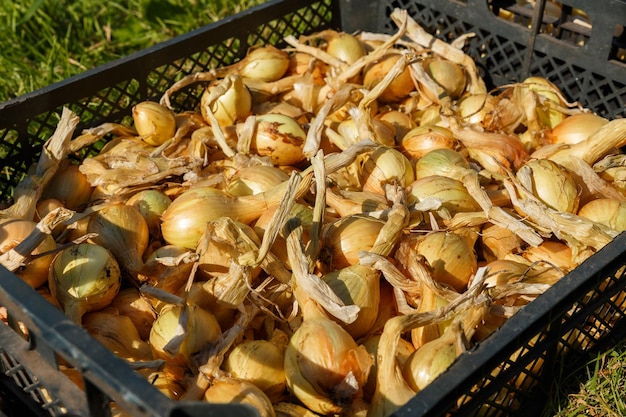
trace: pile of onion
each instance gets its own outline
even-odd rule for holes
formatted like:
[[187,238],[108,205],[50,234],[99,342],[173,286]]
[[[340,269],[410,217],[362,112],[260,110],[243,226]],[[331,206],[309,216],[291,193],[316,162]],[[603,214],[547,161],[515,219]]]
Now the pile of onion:
[[[473,61],[458,49],[429,35],[401,9],[391,13],[398,30],[392,36],[355,35],[329,30],[297,38],[288,35],[285,50],[270,46],[252,48],[242,61],[212,71],[184,76],[157,100],[135,104],[130,126],[108,123],[78,136],[57,155],[44,154],[39,164],[42,187],[34,188],[30,177],[16,191],[14,204],[0,213],[0,261],[32,286],[51,295],[51,301],[106,346],[129,361],[167,396],[177,400],[238,401],[256,408],[261,415],[390,415],[448,367],[459,355],[495,330],[507,317],[499,313],[519,310],[626,229],[626,194],[618,171],[626,166],[626,119],[608,120],[566,100],[554,84],[537,76],[488,93]],[[169,98],[194,82],[202,85],[199,108],[174,108]],[[98,154],[76,163],[66,156],[104,136],[111,139]],[[65,112],[60,125],[71,135],[77,123]],[[157,370],[146,365],[155,359],[163,365]]]

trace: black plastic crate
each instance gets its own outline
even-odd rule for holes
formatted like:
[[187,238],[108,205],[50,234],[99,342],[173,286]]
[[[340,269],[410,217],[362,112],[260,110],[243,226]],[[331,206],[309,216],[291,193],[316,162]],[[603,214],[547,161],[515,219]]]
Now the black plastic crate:
[[[388,15],[396,7],[403,8],[430,32],[447,41],[470,31],[476,35],[467,42],[466,51],[474,58],[491,88],[524,79],[528,75],[541,75],[555,82],[569,99],[576,100],[607,118],[624,117],[626,98],[626,3],[622,0],[583,1],[565,0],[560,16],[545,15],[507,0],[364,0],[274,0],[198,30],[0,105],[0,200],[7,200],[31,163],[38,159],[38,150],[54,130],[64,105],[76,112],[82,123],[76,131],[108,121],[129,123],[132,106],[146,99],[159,99],[167,87],[186,74],[231,63],[243,57],[249,46],[264,43],[281,44],[283,37],[333,28],[351,32],[359,30],[390,33],[396,30]],[[535,415],[543,405],[539,399],[549,391],[555,372],[576,369],[590,354],[601,351],[625,336],[624,313],[626,277],[626,232],[506,322],[499,330],[468,353],[463,354],[454,365],[397,412],[396,416],[485,415],[513,415],[521,409],[524,415]],[[8,309],[14,326],[0,326],[1,402],[40,415],[106,416],[108,401],[114,400],[135,416],[252,416],[256,414],[245,406],[172,402],[98,343],[14,275],[0,267],[0,305]],[[83,392],[58,371],[59,358],[80,369],[86,388]],[[199,102],[199,90],[192,87],[173,96],[174,107],[189,108]],[[592,30],[576,22],[575,8],[584,9],[592,23]],[[28,338],[19,332],[18,321],[28,327]]]

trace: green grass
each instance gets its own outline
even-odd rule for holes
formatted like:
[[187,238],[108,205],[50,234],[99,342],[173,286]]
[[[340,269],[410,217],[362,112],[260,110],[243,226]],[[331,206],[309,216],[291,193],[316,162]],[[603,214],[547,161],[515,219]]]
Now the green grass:
[[34,0],[28,1],[0,0],[0,102],[19,96],[145,48],[264,2],[264,0],[241,0],[234,2],[227,0],[120,0],[116,1],[76,0]]
[[582,369],[572,375],[563,376],[560,382],[564,389],[553,396],[544,413],[544,417],[573,417],[584,416],[621,417],[626,415],[626,364],[626,346],[622,343],[613,349],[596,356]]

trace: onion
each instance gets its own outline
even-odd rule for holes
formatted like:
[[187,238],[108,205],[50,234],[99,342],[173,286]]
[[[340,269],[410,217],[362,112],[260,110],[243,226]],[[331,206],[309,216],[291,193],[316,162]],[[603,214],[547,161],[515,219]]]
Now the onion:
[[93,188],[89,182],[86,175],[81,172],[78,165],[73,164],[69,164],[56,172],[56,173],[49,183],[43,188],[42,198],[53,198],[61,201],[67,209],[76,211],[80,211],[85,208],[91,197]]
[[326,261],[334,269],[339,269],[358,264],[359,263],[358,254],[361,251],[369,251],[373,246],[381,229],[385,225],[385,221],[366,215],[350,215],[323,226],[322,236],[323,246],[322,250],[326,257]]
[[[398,77],[394,79],[391,83],[382,93],[377,99],[384,103],[398,102],[407,97],[411,92],[415,90],[415,86],[411,77],[409,70],[407,66]],[[371,89],[377,85],[385,76],[402,56],[398,54],[388,54],[378,61],[364,69],[363,84],[367,89]]]
[[146,221],[140,212],[134,207],[121,203],[115,203],[97,211],[90,216],[87,231],[97,235],[91,239],[97,244],[107,248],[112,252],[124,270],[135,278],[143,264],[143,255],[148,246],[149,238],[149,231]]
[[163,191],[153,189],[139,191],[132,195],[126,202],[126,204],[137,209],[144,218],[148,227],[150,234],[156,237],[160,236],[160,231],[161,217],[167,208],[171,204],[171,200]]
[[285,346],[268,340],[261,339],[244,341],[232,348],[225,359],[222,368],[233,377],[251,382],[264,392],[272,402],[277,401],[282,398],[286,386],[286,382],[284,366],[284,354]]
[[335,36],[331,36],[327,43],[326,52],[335,57],[350,65],[366,54],[365,48],[362,42],[356,37],[350,34],[343,32],[338,32]]
[[[525,108],[527,113],[534,110],[534,115],[529,116],[531,123],[530,129],[539,129],[543,126],[549,129],[553,128],[564,120],[567,116],[557,107],[565,107],[566,104],[561,97],[561,92],[551,81],[539,76],[532,76],[527,78],[521,83],[514,87],[514,98],[521,107]],[[528,102],[524,96],[531,94],[536,97],[536,102],[531,106],[526,105]],[[532,126],[533,117],[539,122],[539,126]]]
[[289,180],[289,176],[285,171],[280,168],[275,166],[262,165],[260,166],[253,166],[245,167],[237,171],[237,172],[228,183],[227,190],[231,195],[235,196],[252,195],[269,190],[274,187],[279,185],[284,182]]
[[371,360],[365,348],[358,345],[350,335],[337,323],[327,318],[305,318],[302,324],[291,337],[285,353],[285,369],[288,387],[291,393],[312,411],[324,415],[346,412],[362,395]]
[[457,111],[463,121],[472,125],[479,125],[487,128],[489,121],[493,118],[492,114],[498,101],[498,98],[488,93],[483,93],[481,94],[468,94],[459,99]]
[[389,124],[393,127],[396,133],[395,136],[395,140],[396,144],[400,144],[402,138],[412,129],[417,126],[411,117],[407,112],[399,110],[382,110],[375,115],[375,118]]
[[452,149],[444,148],[431,150],[417,161],[414,168],[415,179],[419,179],[428,176],[435,175],[448,176],[456,179],[458,168],[469,169],[469,164],[462,154]]
[[285,166],[294,165],[304,160],[303,148],[306,137],[306,133],[294,118],[285,115],[274,113],[269,113],[256,117],[256,132],[251,143],[251,150],[262,156],[266,156],[270,157],[274,165]]
[[487,261],[491,261],[497,259],[502,259],[512,254],[519,254],[522,250],[523,244],[523,240],[511,230],[496,224],[490,223],[486,223],[481,230],[481,243],[479,247],[481,248],[483,258]]
[[205,231],[207,222],[222,217],[230,217],[243,223],[250,223],[262,213],[263,207],[254,206],[254,201],[247,202],[238,199],[219,189],[208,187],[199,187],[189,189],[176,198],[164,213],[162,217],[161,229],[164,240],[169,244],[191,249],[195,249],[201,236]]
[[403,369],[403,374],[408,385],[416,392],[421,391],[452,364],[458,356],[468,348],[463,341],[470,340],[477,327],[482,321],[488,310],[487,306],[483,304],[478,304],[465,311],[459,313],[441,336],[425,344],[416,350],[408,357]]
[[407,203],[412,204],[416,204],[428,199],[434,199],[441,202],[441,208],[445,209],[446,214],[444,217],[450,218],[459,212],[470,212],[481,211],[480,207],[460,181],[451,178],[438,175],[419,178],[407,187]]
[[168,305],[163,308],[154,323],[150,332],[149,341],[154,357],[165,360],[169,365],[184,366],[192,366],[193,356],[217,341],[221,334],[221,329],[213,314],[195,305],[180,306],[176,305]]
[[390,147],[382,146],[373,151],[365,161],[362,168],[361,177],[363,185],[363,191],[373,192],[385,195],[385,186],[388,184],[395,184],[404,187],[413,182],[415,178],[412,163],[399,151]]
[[231,81],[229,85],[221,84],[211,84],[206,88],[201,97],[200,109],[205,122],[212,126],[210,113],[212,113],[219,125],[223,127],[232,125],[238,122],[242,122],[251,114],[252,102],[252,97],[250,92],[243,82],[242,77],[233,74],[230,79]]
[[245,404],[253,408],[260,417],[275,417],[274,410],[270,399],[266,396],[262,390],[250,382],[240,379],[223,376],[216,379],[205,392],[203,398],[206,401],[212,403],[228,403],[232,404],[234,403]]
[[268,82],[275,81],[281,78],[286,72],[289,66],[289,57],[286,52],[271,45],[266,45],[250,49],[247,55],[240,63],[236,64],[236,71],[241,77],[251,79]]
[[87,313],[83,316],[82,325],[95,339],[118,356],[129,361],[145,361],[152,360],[152,353],[150,347],[140,336],[133,322],[128,316],[122,315],[114,310],[107,309],[102,311],[96,311]]
[[[36,223],[29,220],[6,217],[0,219],[0,254],[4,254],[12,249],[24,240],[36,228]],[[46,283],[48,279],[48,271],[54,257],[54,252],[47,255],[39,256],[30,260],[24,265],[13,272],[21,278],[33,288],[38,288]],[[57,248],[53,236],[47,235],[44,239],[30,255],[37,255],[51,251]]]
[[280,402],[272,404],[277,417],[317,417],[318,415],[307,409],[307,408],[297,404],[289,402]]
[[174,113],[166,107],[156,102],[148,101],[143,101],[134,106],[132,110],[132,115],[135,127],[139,136],[147,143],[153,146],[158,146],[175,136],[176,131],[176,119]]
[[608,120],[593,113],[581,113],[570,115],[552,129],[546,133],[546,137],[550,143],[574,144],[586,139],[603,126],[607,124]]
[[447,59],[433,58],[423,64],[427,73],[441,88],[446,95],[453,99],[457,99],[465,90],[467,82],[464,69],[459,65]]
[[[409,357],[415,350],[412,344],[407,340],[400,338],[398,341],[396,356],[398,362],[401,367],[403,367]],[[364,387],[364,398],[369,401],[373,396],[376,389],[377,367],[376,361],[369,373],[368,381]],[[374,334],[367,337],[362,344],[365,347],[372,357],[377,358],[378,347],[381,336],[380,334]]]
[[626,203],[611,199],[599,198],[600,199],[593,200],[587,203],[578,211],[578,215],[607,226],[619,232],[626,230]]
[[577,185],[569,170],[553,161],[545,159],[532,159],[527,162],[517,171],[516,176],[522,185],[549,207],[560,212],[576,213],[579,202],[579,194]]
[[121,279],[119,266],[116,260],[109,250],[101,246],[87,243],[83,243],[60,251],[55,257],[50,268],[49,281],[50,290],[61,306],[66,316],[75,322],[81,324],[83,315],[88,312],[102,309],[111,303],[119,291],[121,284]]
[[137,330],[139,337],[143,340],[148,340],[150,331],[156,317],[156,315],[150,302],[134,287],[128,287],[120,290],[109,306],[109,308],[117,310],[120,314],[128,317],[132,322]]
[[334,270],[321,277],[346,305],[355,305],[359,307],[359,311],[357,319],[350,324],[340,323],[356,341],[366,335],[372,328],[376,321],[378,315],[380,300],[380,273],[375,269],[365,266],[357,264]]
[[400,148],[402,152],[410,158],[419,159],[427,153],[435,149],[446,148],[455,149],[456,141],[452,133],[448,128],[437,126],[420,125],[406,133],[402,138],[400,142]]
[[433,279],[442,284],[447,285],[460,293],[466,290],[468,282],[471,277],[477,270],[477,259],[474,252],[474,248],[469,246],[464,238],[455,233],[442,231],[435,231],[427,234],[414,240],[411,246],[412,256],[423,256],[426,260],[432,269]]
[[546,262],[559,268],[564,271],[568,272],[575,268],[577,264],[574,260],[572,249],[566,244],[560,241],[546,240],[538,246],[534,247],[529,247],[522,252],[521,255],[530,262]]
[[166,371],[155,371],[157,372],[152,372],[147,376],[147,380],[156,388],[168,398],[175,400],[181,399],[185,391],[185,388],[178,378],[175,378]]

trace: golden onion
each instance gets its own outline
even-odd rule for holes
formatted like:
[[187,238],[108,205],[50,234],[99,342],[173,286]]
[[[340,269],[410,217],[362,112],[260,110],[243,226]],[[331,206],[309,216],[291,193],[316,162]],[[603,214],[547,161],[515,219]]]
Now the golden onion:
[[233,377],[251,382],[264,392],[272,402],[277,401],[282,398],[286,387],[286,382],[284,366],[284,346],[268,340],[259,339],[244,341],[234,346],[225,358],[222,368]]
[[86,232],[97,234],[91,240],[97,244],[107,248],[111,251],[123,269],[134,278],[143,265],[143,256],[148,246],[149,240],[149,230],[146,221],[141,213],[135,207],[121,203],[115,203],[107,206],[97,211],[90,216]]
[[434,231],[416,239],[412,242],[411,249],[413,256],[420,255],[424,257],[432,269],[432,275],[434,280],[442,284],[447,285],[460,293],[466,290],[468,282],[471,277],[477,270],[477,259],[473,247],[470,247],[465,239],[459,235],[455,233],[444,231]]
[[550,143],[574,144],[586,139],[603,126],[609,123],[607,119],[592,113],[581,113],[570,115],[545,134]]
[[626,230],[626,202],[622,202],[614,199],[599,198],[588,202],[578,211],[578,215],[607,226],[619,232]]
[[359,307],[359,311],[357,319],[350,323],[340,323],[348,332],[351,336],[357,340],[370,332],[374,325],[378,316],[380,300],[380,272],[372,268],[357,264],[332,271],[321,277],[346,305],[355,305]]
[[[415,90],[415,85],[411,77],[408,67],[397,77],[391,83],[382,93],[378,98],[379,101],[386,103],[398,102],[407,97],[411,92]],[[369,66],[364,69],[363,80],[362,82],[366,89],[371,89],[377,85],[387,74],[396,63],[403,56],[398,54],[388,54],[378,61]]]
[[110,251],[102,246],[88,243],[83,243],[60,251],[55,257],[50,268],[49,281],[50,290],[63,309],[66,316],[75,322],[81,324],[83,315],[88,312],[99,310],[109,305],[118,293],[121,285],[120,269],[118,263]]
[[441,208],[445,210],[450,217],[454,216],[457,212],[468,212],[481,211],[480,207],[461,182],[457,180],[439,175],[433,175],[420,178],[416,180],[407,187],[407,203],[412,204],[416,204],[423,201],[428,198],[435,199],[441,202]]
[[148,144],[154,146],[158,146],[175,136],[176,131],[176,121],[175,114],[168,108],[156,102],[150,101],[144,101],[133,106],[132,115],[135,127],[139,136]]
[[271,45],[265,45],[255,48],[251,48],[246,56],[236,67],[236,72],[245,79],[251,79],[268,82],[275,81],[281,78],[286,72],[289,66],[289,57],[286,52]]
[[184,306],[174,305],[169,305],[162,308],[159,315],[155,321],[150,332],[149,341],[154,357],[165,360],[169,365],[192,366],[193,356],[217,341],[221,334],[220,326],[213,314],[193,304]]
[[144,218],[148,227],[150,233],[154,236],[160,236],[160,229],[161,217],[164,212],[171,203],[171,199],[163,191],[155,189],[148,189],[139,191],[131,196],[126,202],[127,205],[135,207]]
[[366,54],[365,48],[363,44],[356,36],[343,32],[338,32],[335,36],[331,36],[327,43],[326,52],[335,57],[350,65]]
[[[35,230],[36,223],[29,220],[18,218],[5,217],[0,219],[0,254],[3,254],[11,250],[25,239],[29,234]],[[48,271],[55,254],[51,253],[28,260],[25,264],[13,272],[21,278],[33,288],[38,288],[46,283],[48,279]],[[41,242],[30,255],[40,255],[54,250],[57,246],[52,236],[48,235]]]
[[294,165],[304,160],[303,147],[306,137],[306,133],[295,119],[286,115],[275,113],[269,113],[256,117],[256,131],[251,143],[251,150],[262,156],[266,156],[270,157],[274,165],[285,166]]
[[441,148],[430,151],[416,161],[414,168],[415,179],[433,175],[447,176],[455,179],[459,168],[464,169],[469,169],[469,163],[466,158],[464,158],[462,154],[452,149],[445,148]]
[[533,159],[528,161],[517,171],[516,176],[525,187],[550,208],[562,212],[576,213],[578,209],[579,199],[579,194],[577,184],[569,170],[553,161],[545,159]]
[[[223,84],[210,84],[204,91],[201,97],[200,109],[205,122],[212,126],[210,114],[211,112],[220,126],[225,127],[243,121],[251,114],[252,104],[252,95],[246,86],[245,86],[241,77],[237,75],[233,75],[230,79],[231,81],[230,85],[222,87]],[[226,91],[222,91],[223,87]]]
[[228,184],[226,191],[234,196],[251,195],[266,191],[288,180],[289,176],[285,171],[275,166],[262,165],[258,166],[253,166],[245,167],[237,171],[231,179]]
[[213,381],[211,385],[205,392],[203,397],[204,401],[211,403],[234,404],[245,404],[254,408],[260,417],[275,417],[275,413],[270,399],[257,387],[252,383],[241,379],[223,376]]
[[344,268],[359,263],[358,254],[361,251],[369,251],[373,246],[381,229],[385,225],[385,221],[366,215],[355,214],[341,218],[333,222],[324,225],[322,233],[323,251],[327,263],[334,269]]
[[399,151],[391,147],[381,146],[375,150],[368,156],[363,165],[361,175],[362,185],[362,190],[381,194],[385,196],[385,186],[388,184],[392,185],[396,184],[402,187],[406,186],[413,182],[415,178],[413,167],[408,158]]
[[446,95],[453,99],[458,99],[465,90],[467,82],[464,69],[459,65],[449,60],[440,58],[432,58],[423,64],[427,73],[441,88]]
[[63,202],[64,206],[70,210],[79,211],[83,210],[86,206],[90,199],[92,194],[93,188],[89,182],[86,175],[81,172],[78,165],[72,164],[68,165],[58,170],[50,181],[43,190],[42,195],[43,198],[54,198]]
[[401,138],[400,145],[400,150],[410,158],[419,159],[427,153],[435,149],[446,148],[455,149],[456,141],[452,133],[448,128],[436,126],[421,125],[410,130]]

